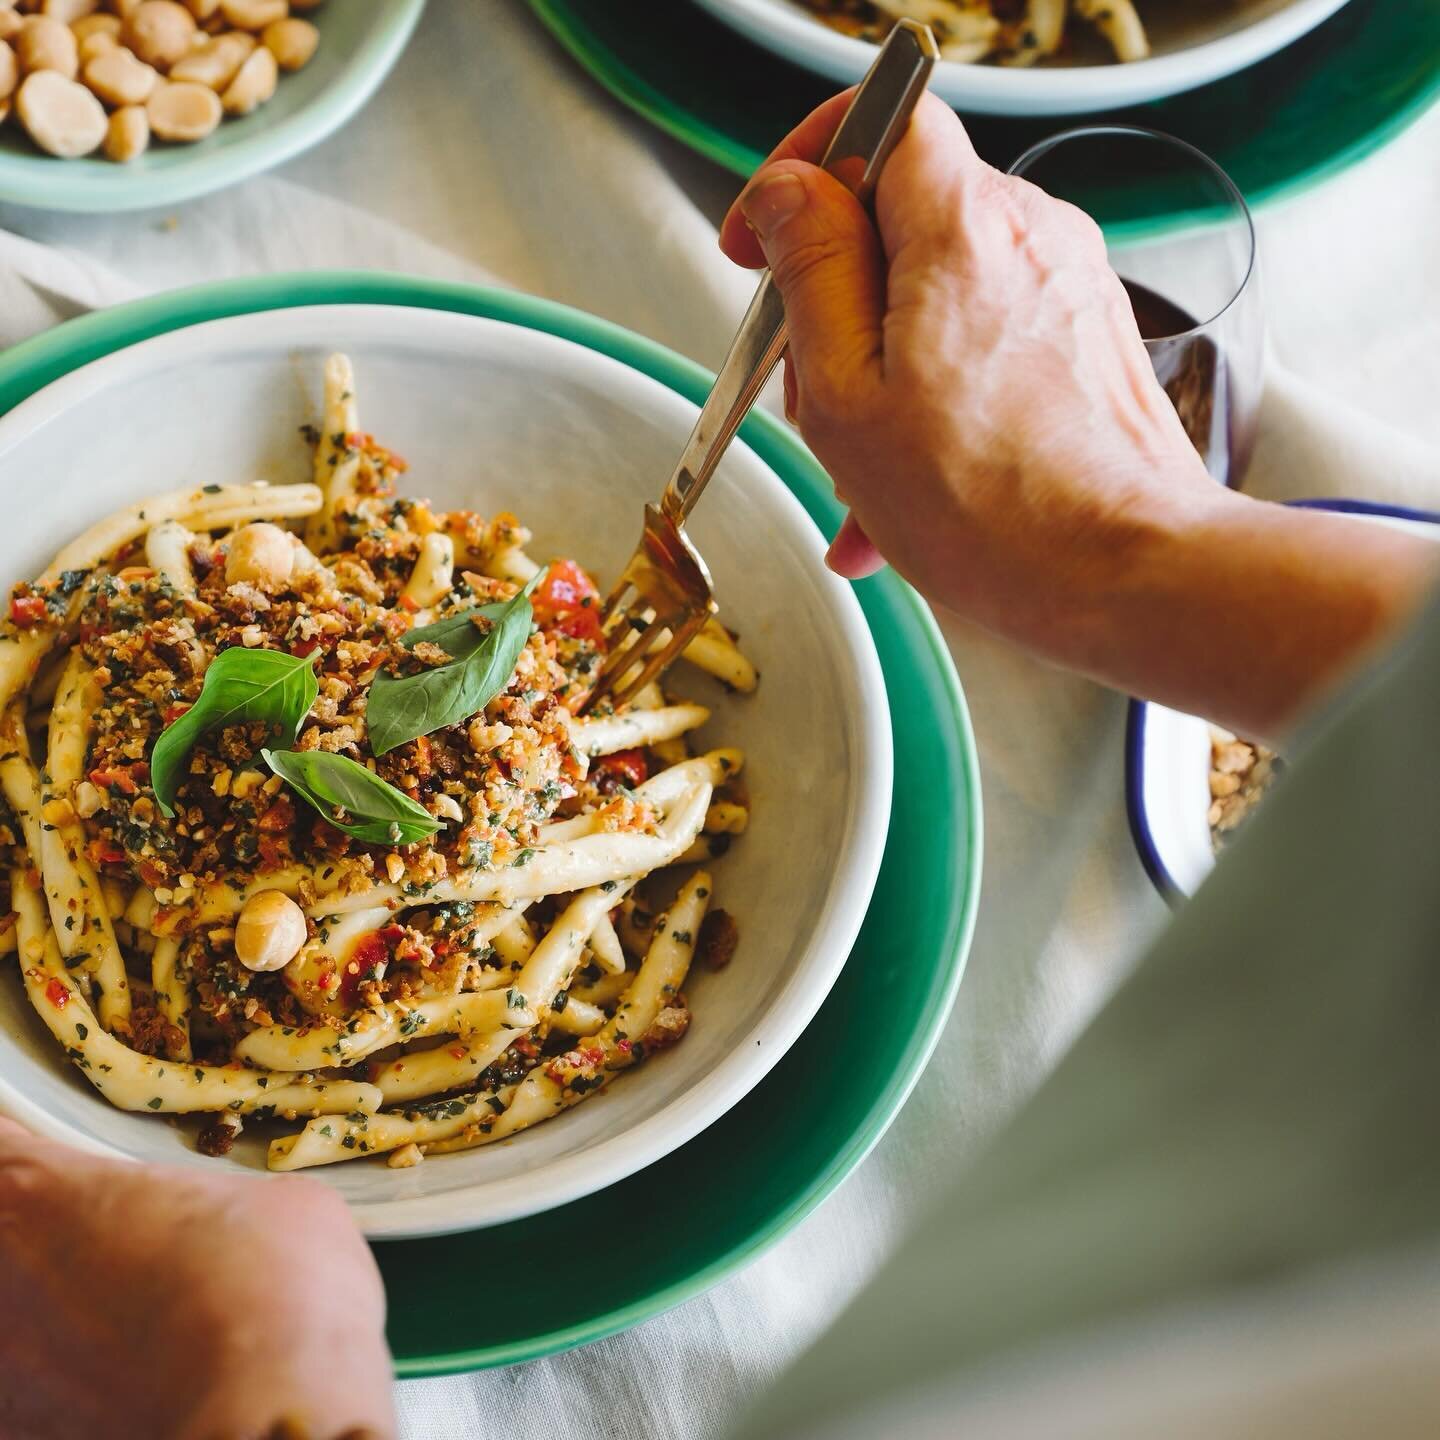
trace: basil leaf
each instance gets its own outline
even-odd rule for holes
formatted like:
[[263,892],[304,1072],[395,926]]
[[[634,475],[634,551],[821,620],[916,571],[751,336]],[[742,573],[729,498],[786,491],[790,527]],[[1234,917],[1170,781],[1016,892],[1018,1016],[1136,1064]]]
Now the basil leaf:
[[[345,833],[373,844],[393,845],[418,843],[439,830],[442,824],[416,802],[360,764],[344,756],[322,751],[263,750],[262,755],[269,767],[330,824]],[[335,817],[338,810],[350,818],[342,820]]]
[[163,730],[154,745],[150,761],[152,786],[164,815],[173,816],[174,796],[190,751],[203,733],[231,725],[256,721],[267,722],[284,745],[292,744],[319,691],[313,665],[316,654],[303,658],[277,651],[231,647],[220,652],[207,668],[200,696],[188,711]]
[[493,623],[501,617],[511,602],[496,602],[460,611],[434,623],[411,630],[400,638],[403,648],[412,649],[422,641],[438,645],[455,659],[465,658],[481,644],[488,633],[472,623],[472,617],[481,617]]
[[[444,638],[433,639],[455,658],[443,665],[398,680],[382,671],[371,685],[367,700],[366,715],[371,751],[378,757],[409,741],[479,713],[510,682],[520,653],[530,633],[533,612],[529,597],[545,575],[542,569],[515,597],[499,606],[485,606],[462,617],[454,616],[413,633],[411,644],[432,637],[425,632],[442,632]],[[481,613],[494,620],[491,629],[482,635],[469,619],[471,613]],[[480,638],[473,645],[460,632],[462,622]]]

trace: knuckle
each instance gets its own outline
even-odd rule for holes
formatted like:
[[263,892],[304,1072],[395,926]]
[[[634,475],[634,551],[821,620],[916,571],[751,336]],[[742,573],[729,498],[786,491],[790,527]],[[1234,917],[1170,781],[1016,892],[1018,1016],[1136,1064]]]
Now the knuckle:
[[846,247],[836,236],[826,234],[805,236],[773,258],[772,269],[783,292],[811,284],[842,260],[846,253]]

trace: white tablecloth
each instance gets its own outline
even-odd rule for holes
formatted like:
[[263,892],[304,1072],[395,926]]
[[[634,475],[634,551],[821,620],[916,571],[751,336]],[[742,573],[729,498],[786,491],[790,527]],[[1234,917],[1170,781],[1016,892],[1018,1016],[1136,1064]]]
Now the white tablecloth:
[[[275,173],[170,212],[104,218],[51,216],[0,205],[0,345],[92,308],[171,286],[274,270],[351,266],[510,284],[594,311],[715,365],[753,285],[717,254],[714,224],[737,184],[622,111],[573,66],[516,0],[435,0],[389,85],[343,133]],[[962,996],[924,1080],[877,1152],[821,1211],[740,1275],[671,1314],[585,1350],[501,1372],[401,1385],[400,1402],[406,1436],[697,1437],[722,1435],[735,1411],[826,1324],[879,1263],[932,1185],[1013,1114],[1165,920],[1132,852],[1122,808],[1120,700],[1023,657],[958,623],[946,626],[980,737],[986,813],[984,906]],[[1432,113],[1381,153],[1324,186],[1262,212],[1259,222],[1272,351],[1260,442],[1249,488],[1272,497],[1346,493],[1440,506],[1440,268],[1433,263],[1440,222],[1440,112]]]

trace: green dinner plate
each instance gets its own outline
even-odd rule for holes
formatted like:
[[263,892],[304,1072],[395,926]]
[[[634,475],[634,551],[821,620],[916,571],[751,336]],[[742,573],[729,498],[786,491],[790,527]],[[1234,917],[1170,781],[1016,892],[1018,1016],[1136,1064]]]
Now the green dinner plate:
[[280,164],[322,140],[344,123],[366,102],[398,58],[423,10],[424,0],[334,0],[315,15],[322,39],[314,58],[301,72],[282,76],[274,98],[245,118],[224,121],[207,140],[187,145],[154,144],[141,158],[123,165],[96,156],[61,161],[37,150],[14,121],[0,128],[0,200],[37,208],[79,212],[113,212],[172,205],[224,187]]
[[[888,571],[856,586],[888,682],[897,778],[885,860],[862,933],[828,999],[795,1046],[747,1098],[687,1145],[619,1184],[554,1211],[481,1232],[374,1246],[388,1291],[390,1339],[401,1377],[441,1374],[532,1359],[612,1334],[694,1296],[759,1255],[814,1209],[863,1159],[902,1106],[934,1047],[958,989],[975,921],[981,865],[981,806],[978,762],[966,705],[948,652],[925,605]],[[385,275],[324,272],[229,282],[166,294],[69,322],[0,356],[0,415],[53,380],[103,355],[158,334],[228,315],[323,303],[393,304],[481,315],[555,334],[618,359],[699,403],[714,377],[671,351],[576,310],[516,294]],[[740,433],[800,499],[820,529],[831,536],[842,516],[825,475],[798,439],[770,415],[754,413]],[[577,1280],[576,1247],[587,1236],[603,1236],[598,1269]]]
[[[1420,115],[1440,93],[1440,4],[1435,0],[1351,0],[1335,16],[1280,53],[1223,81],[1152,104],[1089,116],[1025,118],[965,117],[978,151],[1001,169],[1036,141],[1077,124],[1124,123],[1143,125],[1179,136],[1211,155],[1231,176],[1253,205],[1321,180],[1364,157]],[[689,146],[741,175],[750,175],[770,148],[816,105],[840,88],[836,83],[770,54],[686,0],[529,0],[534,11],[577,61],[616,97]],[[1172,200],[1151,177],[1132,188],[1127,219],[1163,220]]]

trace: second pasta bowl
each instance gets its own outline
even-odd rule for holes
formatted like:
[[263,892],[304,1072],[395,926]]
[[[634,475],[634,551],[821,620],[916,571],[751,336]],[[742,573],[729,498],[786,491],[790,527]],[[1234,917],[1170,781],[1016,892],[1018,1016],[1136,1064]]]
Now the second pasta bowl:
[[[744,838],[706,867],[740,937],[733,958],[722,969],[692,964],[678,1001],[678,972],[652,975],[657,994],[630,996],[634,1015],[692,1017],[683,1040],[557,1116],[460,1153],[431,1153],[420,1163],[395,1169],[366,1153],[382,1127],[400,1134],[422,1106],[462,1107],[475,1086],[460,1086],[445,1056],[475,1054],[475,1033],[499,1017],[520,1047],[507,1053],[516,1073],[488,1072],[495,1114],[524,1099],[527,1032],[543,1043],[554,1032],[577,1036],[576,1054],[548,1074],[571,1087],[568,1066],[602,1065],[604,1044],[627,1065],[637,1038],[615,1010],[617,986],[640,986],[655,948],[684,949],[694,937],[677,921],[671,937],[629,935],[631,975],[608,985],[594,968],[588,990],[574,983],[562,924],[588,893],[585,913],[596,968],[607,958],[598,925],[628,877],[589,871],[638,802],[654,803],[661,834],[686,822],[697,826],[708,799],[687,783],[650,783],[617,762],[623,781],[605,821],[547,831],[535,847],[518,838],[512,856],[497,812],[484,845],[507,851],[497,874],[485,847],[473,863],[492,879],[409,872],[377,850],[341,893],[330,866],[289,867],[269,855],[212,858],[206,876],[128,877],[116,849],[135,846],[133,833],[88,832],[62,802],[74,801],[94,831],[97,812],[130,814],[130,803],[101,791],[139,785],[160,800],[153,740],[145,764],[122,774],[106,744],[115,742],[113,699],[131,682],[120,667],[103,666],[103,696],[85,700],[67,663],[53,699],[48,766],[80,765],[54,738],[90,724],[89,750],[67,794],[44,815],[108,876],[109,903],[135,995],[163,1016],[173,966],[155,963],[172,916],[183,915],[179,970],[188,982],[198,1048],[191,1064],[164,1041],[138,1062],[99,1027],[135,1040],[104,997],[115,992],[95,955],[56,928],[45,952],[36,935],[43,906],[19,904],[27,984],[0,982],[0,1106],[39,1130],[132,1159],[260,1170],[307,1146],[373,1237],[430,1234],[491,1225],[560,1205],[642,1168],[680,1145],[749,1092],[806,1026],[856,939],[877,874],[889,813],[891,751],[885,692],[864,619],[848,590],[823,565],[823,541],[799,505],[757,457],[738,445],[715,482],[715,492],[694,526],[727,620],[763,678],[753,695],[733,694],[702,668],[686,666],[667,683],[673,698],[707,707],[709,718],[688,737],[697,756],[744,755],[745,790],[715,795],[706,828],[683,858],[720,851],[712,837],[749,815]],[[544,334],[473,317],[394,307],[309,307],[220,320],[151,340],[84,367],[0,419],[0,479],[18,488],[44,476],[43,498],[23,528],[0,537],[0,569],[9,581],[38,577],[76,536],[110,512],[133,505],[152,534],[61,568],[67,597],[106,585],[112,620],[150,603],[161,583],[199,587],[186,609],[205,645],[267,649],[267,604],[242,583],[248,606],[227,639],[207,612],[228,591],[207,567],[226,564],[226,584],[237,548],[229,487],[265,481],[299,505],[314,505],[307,484],[397,469],[382,442],[409,461],[398,488],[435,502],[422,516],[402,506],[399,532],[426,530],[435,513],[513,511],[534,532],[526,555],[462,518],[451,524],[473,599],[492,601],[480,633],[501,630],[501,604],[532,566],[566,556],[611,577],[631,546],[642,503],[657,490],[693,420],[693,407],[619,363]],[[289,1053],[314,1026],[288,1011],[275,984],[223,993],[224,978],[242,955],[236,917],[247,889],[287,886],[309,915],[312,970],[285,969],[312,1015],[316,987],[335,995],[336,957],[351,989],[338,992],[359,1016],[354,991],[388,1020],[337,1021],[329,1045],[304,1061],[312,1078],[300,1087],[275,1076],[303,1068]],[[277,832],[292,823],[287,801],[352,825],[367,801],[348,791],[338,802],[330,769],[315,758],[320,734],[265,754],[272,776],[199,747],[180,770],[190,801],[191,852],[217,816],[260,812],[255,802],[229,808],[241,776],[247,793],[265,783],[275,798]],[[492,794],[526,786],[513,747],[504,751],[514,727],[528,723],[543,739],[548,711],[543,676],[519,688],[513,726],[496,721],[468,739],[476,751],[500,756],[488,770]],[[442,633],[448,602],[427,594],[428,576],[417,561],[404,602],[429,637],[415,663],[452,665],[475,646],[475,631]],[[352,621],[372,588],[371,634],[381,643],[386,606],[370,567],[345,558],[310,521],[306,543],[349,588]],[[435,777],[410,787],[431,813],[396,805],[395,837],[407,826],[440,825],[471,801],[460,768],[443,797]],[[188,1096],[212,1112],[234,1111],[247,1117],[239,1140],[222,1157],[198,1154]],[[500,931],[475,930],[482,917],[530,893],[534,931],[508,930],[519,983],[506,984]],[[155,533],[157,492],[193,492],[181,505],[194,575],[182,552]],[[333,653],[319,666],[330,712],[315,711],[332,753],[347,747]],[[459,1020],[449,1000],[426,1001],[438,971],[458,975],[475,955],[474,993]],[[201,1052],[218,1015],[232,1028],[231,1070]],[[281,648],[311,654],[324,636],[297,613]],[[337,350],[353,360],[355,384],[318,384],[326,356]],[[377,523],[359,538],[381,576],[393,536]],[[381,985],[362,989],[408,965],[423,984],[412,996]],[[338,1087],[307,1128],[305,1084]],[[535,610],[573,600],[568,579],[535,593]],[[583,610],[565,620],[559,653],[584,636]],[[58,849],[39,824],[16,823],[36,849]],[[45,685],[31,685],[32,722],[50,702]],[[272,1107],[258,1091],[263,1069],[282,1095]],[[405,718],[406,706],[391,705],[400,734],[425,734]],[[346,927],[358,925],[370,949],[346,949]],[[665,872],[660,906],[689,871]],[[629,834],[639,870],[654,844]],[[48,624],[27,596],[18,618]],[[382,760],[380,772],[408,785],[415,779]],[[88,1068],[117,1109],[66,1060]],[[103,468],[86,437],[105,436]],[[65,865],[44,865],[47,891]],[[32,749],[46,744],[44,729],[32,723]],[[371,691],[370,738],[381,728]],[[569,781],[540,787],[552,802]],[[166,593],[159,604],[167,617],[178,603]],[[374,760],[361,791],[375,791]]]

